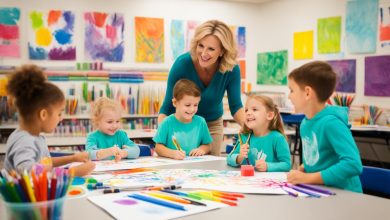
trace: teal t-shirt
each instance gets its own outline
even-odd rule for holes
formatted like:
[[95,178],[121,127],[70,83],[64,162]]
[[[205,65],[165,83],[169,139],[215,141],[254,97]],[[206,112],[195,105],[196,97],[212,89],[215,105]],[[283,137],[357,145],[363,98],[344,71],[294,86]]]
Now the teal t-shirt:
[[359,152],[351,133],[348,123],[348,111],[346,107],[330,106],[326,106],[323,110],[318,113],[311,119],[303,118],[300,129],[303,147],[303,164],[306,172],[311,173],[316,172],[320,172],[325,185],[332,186],[356,192],[362,192],[362,188],[359,176],[362,171],[362,165]]
[[155,143],[163,144],[170,149],[177,150],[172,140],[172,136],[174,136],[184,152],[185,150],[187,157],[192,150],[197,148],[201,145],[209,144],[212,142],[212,138],[209,132],[205,119],[199,116],[195,115],[190,123],[184,123],[180,121],[172,114],[164,119],[162,123],[159,126],[156,134],[153,139]]
[[163,104],[160,110],[161,114],[169,115],[175,113],[175,109],[172,103],[173,93],[173,89],[176,82],[181,79],[188,79],[195,83],[201,91],[201,100],[196,114],[202,117],[207,121],[213,121],[219,118],[223,115],[223,99],[226,91],[227,93],[229,106],[232,117],[241,108],[243,107],[241,99],[241,85],[240,70],[238,64],[230,71],[228,71],[224,74],[218,71],[216,73],[207,87],[203,84],[198,75],[189,53],[185,53],[177,58],[171,69],[168,77],[167,88]]
[[[271,131],[266,135],[257,137],[252,134],[249,140],[249,150],[248,157],[250,164],[254,166],[259,155],[266,155],[265,160],[267,164],[267,172],[288,172],[291,168],[291,162],[290,155],[289,146],[286,139],[280,132],[276,131]],[[233,152],[228,155],[227,160],[228,165],[236,167],[242,164],[247,164],[247,161],[244,159],[241,164],[237,164],[236,161],[240,151],[240,143],[237,143],[237,145]],[[248,138],[248,134],[241,134],[242,140],[245,144]]]
[[[98,150],[104,149],[112,147],[116,144],[119,148],[123,149],[124,146],[127,146],[126,150],[128,153],[128,158],[130,159],[139,157],[140,151],[139,147],[133,142],[129,139],[125,131],[119,130],[113,135],[108,135],[97,130],[89,134],[88,134],[86,142],[86,150],[89,154],[91,160],[97,160],[96,154]],[[112,157],[104,158],[107,159],[114,159],[113,155]]]

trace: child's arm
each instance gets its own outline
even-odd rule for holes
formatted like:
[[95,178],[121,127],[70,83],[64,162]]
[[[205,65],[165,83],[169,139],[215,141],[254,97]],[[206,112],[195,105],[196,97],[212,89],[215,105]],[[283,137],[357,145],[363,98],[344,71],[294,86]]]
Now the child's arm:
[[291,170],[287,175],[287,182],[294,184],[304,183],[305,184],[324,184],[324,182],[320,173],[321,172],[309,173],[305,173],[301,171],[297,170]]
[[267,169],[264,171],[271,172],[288,172],[291,168],[291,161],[289,148],[288,144],[286,140],[283,136],[279,136],[274,147],[274,152],[276,153],[275,157],[276,161],[274,162],[267,162],[266,165]]
[[120,147],[122,148],[121,153],[121,157],[123,158],[127,158],[131,159],[138,158],[140,154],[140,150],[138,146],[134,142],[129,139],[126,132],[122,130],[120,130],[120,138],[122,139],[122,143],[125,143]]
[[332,147],[339,159],[337,163],[320,172],[324,183],[327,185],[337,185],[354,176],[359,176],[363,169],[358,149],[349,128],[339,120],[336,119],[327,121],[325,137],[329,140],[329,147]]
[[122,147],[123,149],[121,151],[121,156],[122,158],[126,158],[131,159],[138,158],[140,154],[140,150],[138,146],[136,145],[131,146],[123,145]]
[[158,143],[156,143],[156,147],[155,148],[156,152],[159,156],[166,157],[179,160],[182,160],[186,157],[185,152],[177,150],[173,150],[168,148],[162,144]]
[[234,167],[237,167],[241,165],[243,160],[248,156],[249,146],[248,144],[243,144],[241,147],[239,142],[237,142],[233,152],[230,153],[227,158],[227,164]]
[[79,152],[72,155],[66,156],[56,157],[52,157],[53,168],[54,167],[62,166],[73,162],[85,162],[89,160],[89,154],[86,152]]
[[91,161],[89,161],[79,165],[71,168],[69,168],[74,170],[74,175],[77,176],[84,176],[89,174],[93,171],[95,167],[95,163]]
[[205,144],[207,145],[201,145],[197,148],[192,150],[189,154],[189,156],[202,156],[209,153],[210,151],[210,144]]

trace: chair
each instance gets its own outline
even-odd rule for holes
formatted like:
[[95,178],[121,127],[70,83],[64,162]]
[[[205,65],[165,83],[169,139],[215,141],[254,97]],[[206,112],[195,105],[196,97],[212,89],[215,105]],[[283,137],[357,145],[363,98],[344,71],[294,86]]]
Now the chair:
[[138,145],[140,149],[140,156],[139,154],[140,158],[142,156],[150,156],[152,155],[152,151],[150,145],[142,144],[138,144]]
[[[304,114],[286,114],[282,113],[281,116],[284,123],[291,126],[295,127],[295,131],[294,146],[292,151],[291,152],[292,155],[296,155],[299,156],[299,163],[302,163],[302,143],[300,135],[300,125],[305,116]],[[293,164],[294,162],[294,156],[293,158]]]
[[390,198],[390,170],[388,169],[381,168],[375,167],[365,166],[364,165],[362,174],[360,176],[361,184],[362,182],[363,192],[366,194],[374,195],[387,198]]
[[226,147],[226,154],[228,154],[233,150],[234,146],[233,144],[227,144]]

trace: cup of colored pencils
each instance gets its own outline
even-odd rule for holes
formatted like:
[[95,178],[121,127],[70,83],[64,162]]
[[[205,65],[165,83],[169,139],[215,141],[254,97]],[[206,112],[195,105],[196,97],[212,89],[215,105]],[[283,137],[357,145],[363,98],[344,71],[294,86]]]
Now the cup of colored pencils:
[[333,97],[333,102],[335,105],[344,106],[349,108],[351,105],[355,97],[354,95],[350,94],[343,94],[335,93]]
[[375,106],[369,105],[363,105],[364,115],[362,118],[362,124],[367,124],[372,125],[376,124],[377,121],[381,114],[382,114],[383,110]]
[[4,201],[7,219],[21,219],[44,220],[61,219],[63,204],[72,181],[73,177],[68,170],[61,168],[55,168],[51,171],[47,171],[43,166],[36,166],[29,172],[25,171],[21,172],[1,170],[0,185],[0,193],[1,197]]

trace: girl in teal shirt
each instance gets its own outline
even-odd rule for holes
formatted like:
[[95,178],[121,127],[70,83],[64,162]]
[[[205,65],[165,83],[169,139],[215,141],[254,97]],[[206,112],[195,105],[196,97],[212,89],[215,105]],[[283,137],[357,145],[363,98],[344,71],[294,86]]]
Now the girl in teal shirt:
[[111,159],[118,161],[124,158],[133,159],[139,157],[140,150],[138,146],[129,139],[125,131],[121,130],[121,112],[122,110],[120,104],[108,98],[102,97],[95,102],[92,114],[92,123],[97,130],[87,135],[86,150],[92,160]]
[[233,151],[228,155],[227,160],[228,165],[236,167],[242,164],[250,164],[254,166],[257,171],[267,172],[285,172],[290,170],[291,166],[290,153],[288,144],[284,132],[282,121],[277,107],[269,97],[260,95],[253,95],[248,97],[245,107],[245,125],[243,129],[243,135],[239,134],[239,141]]

